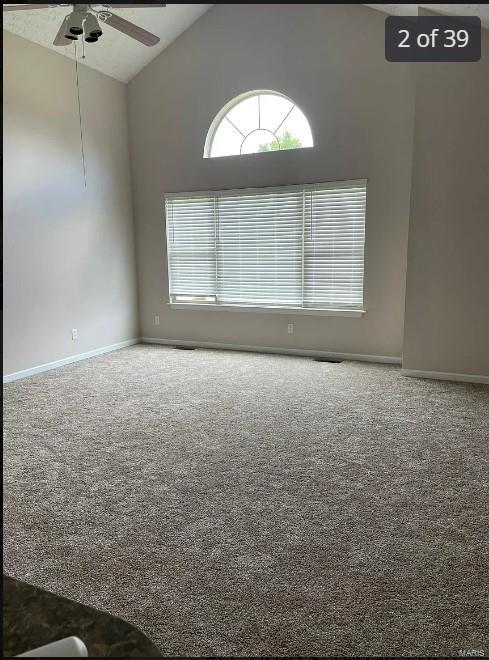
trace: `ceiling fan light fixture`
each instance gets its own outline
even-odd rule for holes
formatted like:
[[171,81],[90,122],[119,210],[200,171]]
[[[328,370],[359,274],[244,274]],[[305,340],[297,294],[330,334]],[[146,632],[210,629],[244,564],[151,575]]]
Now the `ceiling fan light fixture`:
[[85,35],[87,35],[86,40],[90,37],[96,39],[97,39],[102,35],[102,31],[99,23],[95,15],[88,13],[84,22],[84,27]]
[[52,44],[57,47],[69,46],[71,41],[77,41],[80,35],[89,43],[96,43],[103,33],[97,18],[110,27],[146,46],[154,46],[160,42],[160,37],[112,12],[113,8],[161,8],[167,6],[163,4],[130,4],[126,3],[111,5],[97,5],[102,7],[102,11],[97,11],[92,4],[76,4],[58,3],[57,5],[31,4],[24,3],[23,5],[3,5],[3,11],[12,11],[38,9],[48,9],[54,7],[72,7],[73,11],[64,17]]
[[80,12],[74,11],[69,15],[67,25],[66,34],[65,36],[70,39],[72,38],[71,35],[77,36],[83,34],[83,24],[84,16]]

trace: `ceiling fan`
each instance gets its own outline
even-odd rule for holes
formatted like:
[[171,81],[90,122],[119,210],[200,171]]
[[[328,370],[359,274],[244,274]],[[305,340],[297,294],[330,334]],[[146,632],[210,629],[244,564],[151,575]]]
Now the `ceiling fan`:
[[[160,41],[159,37],[123,18],[113,13],[111,9],[128,8],[161,8],[167,6],[163,4],[98,4],[37,4],[3,5],[3,11],[11,11],[45,9],[60,7],[73,7],[73,11],[65,17],[53,42],[54,46],[66,46],[82,37],[87,43],[96,43],[103,34],[100,23],[108,25],[147,46],[154,46]],[[102,8],[97,10],[96,6]]]

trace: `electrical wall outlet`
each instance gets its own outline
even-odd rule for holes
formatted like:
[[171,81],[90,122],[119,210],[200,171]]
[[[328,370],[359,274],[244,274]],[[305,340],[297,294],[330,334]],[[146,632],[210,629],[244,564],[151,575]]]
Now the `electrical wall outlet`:
[[159,325],[160,323],[160,319],[159,315],[155,315],[154,318],[154,323],[155,325]]
[[71,333],[72,335],[72,339],[73,341],[78,339],[78,330],[76,329],[72,329]]
[[289,334],[293,334],[294,332],[294,325],[293,323],[289,323],[287,326],[287,333]]

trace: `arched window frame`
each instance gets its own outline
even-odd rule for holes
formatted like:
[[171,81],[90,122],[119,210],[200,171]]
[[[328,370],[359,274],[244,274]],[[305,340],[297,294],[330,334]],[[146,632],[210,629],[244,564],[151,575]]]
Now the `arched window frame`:
[[[312,139],[312,145],[298,148],[310,148],[314,146],[314,139],[311,126],[308,118],[299,105],[289,97],[282,93],[268,89],[259,89],[249,91],[236,96],[223,106],[214,118],[208,130],[205,141],[203,158],[214,158],[211,154],[213,142],[216,133],[222,122],[233,108],[246,99],[252,97],[263,94],[268,94],[277,96],[282,98],[293,104],[289,111],[289,115],[295,107],[303,114],[308,124]],[[243,137],[241,148],[249,135],[259,130],[266,131],[277,141],[277,133],[267,129],[256,128]],[[243,155],[240,151],[240,154],[229,154],[233,156]],[[278,130],[285,120],[286,116],[282,122],[276,130]]]

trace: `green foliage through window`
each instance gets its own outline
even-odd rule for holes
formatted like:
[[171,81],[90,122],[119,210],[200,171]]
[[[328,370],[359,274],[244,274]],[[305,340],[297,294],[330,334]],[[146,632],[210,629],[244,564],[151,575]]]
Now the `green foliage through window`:
[[269,143],[264,144],[260,144],[258,150],[260,152],[264,152],[280,150],[301,148],[302,144],[300,140],[294,137],[288,132],[284,132],[283,136],[278,136],[278,138]]

